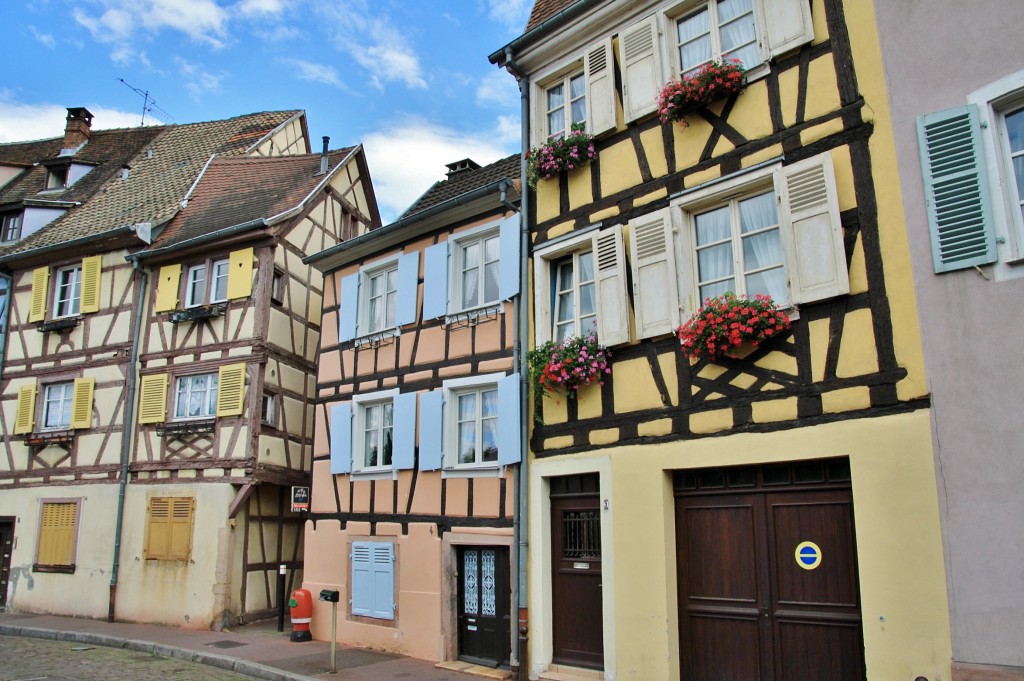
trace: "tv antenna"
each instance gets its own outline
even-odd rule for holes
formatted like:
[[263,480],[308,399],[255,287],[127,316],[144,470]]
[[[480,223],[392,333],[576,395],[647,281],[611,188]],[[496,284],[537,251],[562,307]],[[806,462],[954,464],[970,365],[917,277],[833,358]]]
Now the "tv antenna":
[[155,100],[151,97],[149,92],[141,90],[128,83],[122,78],[117,78],[118,81],[133,91],[144,99],[140,126],[144,126],[146,114],[151,113],[155,110],[160,113],[173,120],[175,118],[165,110],[158,106]]

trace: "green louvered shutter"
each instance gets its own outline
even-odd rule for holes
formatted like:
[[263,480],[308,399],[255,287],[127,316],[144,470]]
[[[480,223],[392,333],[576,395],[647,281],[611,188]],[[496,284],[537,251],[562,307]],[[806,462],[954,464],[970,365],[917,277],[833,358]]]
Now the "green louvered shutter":
[[971,105],[919,117],[917,122],[927,209],[932,242],[934,267],[936,274],[991,263],[996,260],[996,245],[993,231],[991,199],[989,195],[980,130],[980,122],[977,107]]

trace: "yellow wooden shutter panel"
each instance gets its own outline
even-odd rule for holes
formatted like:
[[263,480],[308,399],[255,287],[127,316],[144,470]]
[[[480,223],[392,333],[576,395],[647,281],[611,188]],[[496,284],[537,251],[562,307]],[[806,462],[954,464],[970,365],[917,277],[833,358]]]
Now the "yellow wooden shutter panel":
[[71,565],[73,561],[74,544],[77,509],[77,503],[44,503],[39,538],[39,544],[37,554],[37,562],[41,565]]
[[79,378],[74,381],[71,422],[71,429],[86,429],[92,426],[92,413],[95,378]]
[[190,556],[194,504],[194,498],[172,498],[168,528],[168,549],[167,560],[188,560]]
[[162,423],[166,418],[166,409],[168,378],[167,374],[146,375],[141,378],[140,393],[139,424]]
[[14,432],[16,434],[31,433],[34,427],[34,420],[36,389],[36,385],[29,385],[20,387],[18,394],[18,399]]
[[145,551],[144,555],[146,559],[164,559],[167,554],[170,517],[170,498],[152,498],[149,502],[147,535]]
[[82,262],[82,275],[80,313],[93,313],[98,312],[100,307],[101,275],[102,256],[85,257]]
[[217,416],[231,416],[243,414],[246,363],[240,363],[220,367],[219,371],[217,405]]
[[249,297],[252,293],[252,276],[254,252],[253,248],[230,252],[230,260],[227,295],[229,299],[237,299]]
[[32,295],[29,322],[45,321],[47,309],[46,305],[48,294],[48,283],[50,274],[49,267],[38,267],[33,272]]
[[181,272],[182,268],[181,264],[161,266],[157,286],[157,291],[155,308],[155,312],[163,312],[174,310],[177,306]]

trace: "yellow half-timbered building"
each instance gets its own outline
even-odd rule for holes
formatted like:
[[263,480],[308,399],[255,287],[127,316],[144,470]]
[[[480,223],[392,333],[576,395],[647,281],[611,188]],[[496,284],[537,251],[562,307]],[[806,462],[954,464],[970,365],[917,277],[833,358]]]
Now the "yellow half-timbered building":
[[[892,133],[872,3],[843,0],[696,0],[653,2],[537,0],[526,32],[489,57],[516,77],[523,93],[524,147],[531,147],[528,177],[537,187],[522,200],[530,228],[531,316],[534,347],[591,331],[612,354],[609,374],[571,395],[555,390],[540,400],[533,416],[529,463],[529,674],[530,678],[678,679],[949,679],[950,641],[930,416]],[[770,295],[792,326],[741,353],[691,358],[681,350],[678,328],[726,291],[745,299]],[[696,94],[679,123],[659,95],[672,80]],[[737,91],[702,73],[742,65],[744,86]],[[569,139],[566,165],[545,167],[544,145],[564,148]],[[709,83],[727,92],[706,98]]]

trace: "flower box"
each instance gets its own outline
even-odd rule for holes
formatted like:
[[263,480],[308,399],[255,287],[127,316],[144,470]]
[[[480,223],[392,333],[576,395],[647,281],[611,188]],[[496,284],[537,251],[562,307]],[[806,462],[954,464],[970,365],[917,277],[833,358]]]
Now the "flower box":
[[673,80],[665,85],[658,97],[658,109],[662,123],[676,122],[682,126],[686,126],[685,114],[705,108],[712,102],[742,91],[746,86],[745,69],[739,60],[726,60],[722,61],[712,61],[699,67],[695,72],[678,80]]
[[550,139],[542,145],[527,152],[527,183],[535,190],[539,181],[555,177],[564,172],[582,167],[597,156],[593,142],[593,137],[585,132],[584,123],[574,123],[567,135],[554,139]]
[[549,341],[528,353],[529,376],[535,399],[535,420],[542,424],[540,407],[544,394],[556,391],[564,391],[567,397],[575,397],[580,389],[596,381],[603,385],[603,376],[612,372],[609,366],[610,352],[597,342],[596,334],[581,337],[570,337],[562,341]]
[[791,327],[791,322],[787,314],[779,310],[777,305],[769,296],[757,295],[752,299],[739,297],[730,292],[716,298],[708,298],[702,307],[684,324],[677,329],[682,352],[693,359],[705,358],[712,361],[722,356],[744,357],[765,341],[782,334]]

